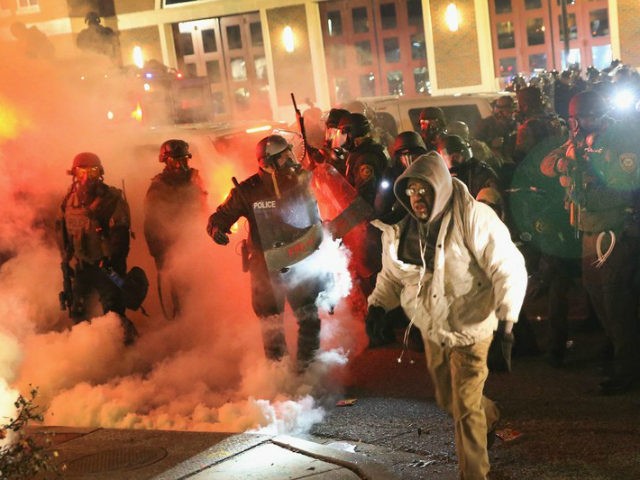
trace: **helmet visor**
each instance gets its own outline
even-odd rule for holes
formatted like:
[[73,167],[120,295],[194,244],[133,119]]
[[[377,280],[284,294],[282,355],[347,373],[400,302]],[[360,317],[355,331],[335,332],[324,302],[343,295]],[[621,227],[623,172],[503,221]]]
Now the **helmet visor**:
[[77,181],[81,183],[88,181],[93,181],[98,180],[101,176],[101,168],[98,166],[89,166],[85,167],[75,167],[74,172],[74,176]]

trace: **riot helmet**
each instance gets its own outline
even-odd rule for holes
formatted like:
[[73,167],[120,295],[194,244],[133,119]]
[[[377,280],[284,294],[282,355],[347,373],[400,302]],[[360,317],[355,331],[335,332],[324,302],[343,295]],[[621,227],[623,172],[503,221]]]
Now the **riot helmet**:
[[593,90],[587,90],[574,95],[569,102],[569,121],[571,130],[575,134],[580,130],[587,134],[592,133],[600,128],[601,121],[607,112],[608,108],[606,102],[602,96]]
[[159,161],[166,164],[166,170],[172,173],[181,173],[188,172],[189,170],[188,160],[193,157],[189,150],[189,145],[186,141],[178,139],[171,139],[166,141],[161,145],[159,155]]
[[518,110],[525,113],[530,111],[533,112],[538,111],[543,109],[543,103],[541,90],[537,87],[533,86],[528,86],[517,91]]
[[455,120],[448,123],[446,129],[447,134],[452,135],[456,135],[460,137],[464,140],[468,142],[469,141],[470,133],[468,125],[462,121]]
[[68,170],[68,174],[76,176],[79,170],[85,170],[90,177],[98,178],[104,176],[104,170],[99,157],[95,153],[87,152],[81,152],[76,155],[73,160],[71,169]]
[[85,16],[84,20],[85,24],[90,25],[99,25],[101,22],[100,16],[96,12],[92,11],[89,11]]
[[422,138],[416,131],[406,131],[400,133],[395,140],[392,149],[393,155],[395,159],[403,164],[406,169],[417,157],[428,152]]
[[469,144],[464,139],[457,135],[446,135],[443,140],[441,152],[442,156],[449,167],[451,167],[465,162],[472,158],[472,151]]
[[[276,171],[292,167],[296,165],[292,152],[292,145],[288,143],[286,139],[280,135],[274,134],[266,137],[259,141],[256,146],[256,156],[261,168],[268,170],[272,170]],[[288,153],[285,157],[281,154]]]
[[342,119],[341,120],[339,126],[342,135],[347,137],[342,147],[348,150],[352,150],[356,146],[355,139],[369,135],[373,129],[371,124],[365,115],[358,113],[351,113]]
[[422,110],[420,114],[419,121],[420,133],[425,143],[429,148],[434,149],[437,147],[438,139],[445,131],[446,122],[444,112],[440,107],[427,107]]
[[325,124],[326,127],[325,132],[325,146],[333,148],[340,148],[346,139],[339,139],[340,133],[339,125],[342,120],[350,115],[350,114],[346,109],[332,108],[327,117]]

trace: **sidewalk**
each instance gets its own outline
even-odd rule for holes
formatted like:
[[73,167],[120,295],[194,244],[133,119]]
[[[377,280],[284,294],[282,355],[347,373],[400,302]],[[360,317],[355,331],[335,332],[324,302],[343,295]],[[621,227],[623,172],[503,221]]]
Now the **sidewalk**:
[[121,480],[176,480],[185,479],[248,480],[252,479],[267,480],[299,479],[312,477],[319,480],[393,480],[398,479],[387,468],[364,456],[290,436],[270,436],[262,435],[194,432],[73,428],[69,427],[47,427],[35,429],[35,435],[45,435],[51,440],[53,449],[58,453],[57,464],[62,466],[60,479]]

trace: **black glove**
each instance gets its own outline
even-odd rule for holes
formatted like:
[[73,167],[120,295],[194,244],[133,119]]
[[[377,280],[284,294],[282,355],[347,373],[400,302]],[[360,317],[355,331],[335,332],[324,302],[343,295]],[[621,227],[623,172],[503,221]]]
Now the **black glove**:
[[223,231],[216,226],[211,226],[207,229],[209,234],[216,243],[223,246],[228,244],[230,240],[226,232]]
[[369,338],[369,348],[375,348],[395,342],[395,337],[392,328],[388,321],[385,310],[381,307],[377,306],[370,306],[366,318],[366,332]]
[[507,333],[504,331],[504,327],[500,325],[498,329],[495,333],[489,350],[487,362],[490,372],[511,372],[511,355],[514,342],[514,336],[512,332]]

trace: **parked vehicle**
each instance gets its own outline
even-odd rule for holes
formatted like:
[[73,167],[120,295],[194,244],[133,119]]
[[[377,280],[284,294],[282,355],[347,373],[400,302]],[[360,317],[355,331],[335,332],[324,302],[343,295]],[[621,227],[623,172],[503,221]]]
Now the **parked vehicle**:
[[447,122],[456,120],[465,122],[472,131],[479,120],[492,114],[491,102],[501,95],[514,95],[508,92],[493,92],[489,93],[481,93],[450,95],[438,95],[415,98],[407,98],[400,96],[364,97],[357,99],[375,111],[380,124],[392,117],[395,121],[399,132],[409,130],[419,130],[419,120],[420,112],[426,107],[440,107],[444,112]]

